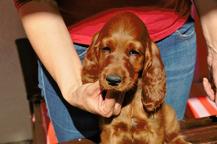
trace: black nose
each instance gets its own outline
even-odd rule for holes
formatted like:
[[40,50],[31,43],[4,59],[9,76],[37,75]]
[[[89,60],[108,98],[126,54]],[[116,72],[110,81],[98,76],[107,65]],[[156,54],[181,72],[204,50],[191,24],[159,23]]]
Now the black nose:
[[106,78],[107,81],[109,85],[113,86],[117,86],[121,81],[121,77],[117,75],[108,75]]

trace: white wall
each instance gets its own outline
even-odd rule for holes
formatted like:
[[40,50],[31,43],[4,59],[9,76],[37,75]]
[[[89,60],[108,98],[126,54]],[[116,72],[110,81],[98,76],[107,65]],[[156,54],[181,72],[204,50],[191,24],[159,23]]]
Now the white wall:
[[19,60],[18,54],[15,43],[15,39],[24,37],[25,36],[15,8],[12,0],[0,0],[0,143],[2,143],[32,139],[32,132],[31,119],[29,107],[28,102],[26,98],[26,94],[22,72]]

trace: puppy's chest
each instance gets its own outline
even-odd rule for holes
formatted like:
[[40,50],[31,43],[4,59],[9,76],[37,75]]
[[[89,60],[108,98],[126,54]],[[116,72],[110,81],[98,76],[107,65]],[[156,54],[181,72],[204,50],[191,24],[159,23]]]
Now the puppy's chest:
[[156,124],[155,120],[156,122],[155,116],[153,116],[147,117],[147,116],[144,112],[140,106],[140,104],[137,104],[137,106],[131,104],[123,108],[119,116],[112,120],[110,125],[118,132],[122,132],[127,133],[125,132],[132,133],[140,133],[146,131],[151,131],[152,128],[150,127],[154,127],[151,125],[154,123]]
[[[122,108],[120,115],[114,118],[109,124],[105,124],[103,127],[104,130],[110,133],[110,138],[118,140],[120,142],[116,142],[120,144],[126,144],[124,143],[131,144],[140,144],[150,143],[151,140],[150,137],[155,138],[153,137],[157,137],[163,133],[163,130],[157,118],[155,115],[148,117],[146,113],[144,112],[142,104],[138,99],[142,99],[138,97],[131,102],[131,103],[126,106]],[[112,139],[111,141],[113,144]]]

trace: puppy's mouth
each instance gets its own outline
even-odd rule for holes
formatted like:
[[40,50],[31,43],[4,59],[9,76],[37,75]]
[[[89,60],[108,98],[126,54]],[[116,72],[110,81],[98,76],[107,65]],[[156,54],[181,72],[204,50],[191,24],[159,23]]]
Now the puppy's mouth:
[[106,91],[112,91],[116,92],[114,91],[119,92],[126,90],[124,88],[123,90],[123,85],[121,82],[120,84],[107,82],[108,81],[103,81],[105,82],[101,83],[101,88],[105,90]]
[[109,85],[113,87],[120,85],[119,84],[119,83],[107,82],[108,84]]
[[107,92],[107,90],[103,90],[101,93],[101,94],[103,98],[104,99],[105,99]]
[[125,92],[116,91],[112,91],[104,90],[101,92],[101,94],[104,100],[106,97],[111,99],[115,99],[116,102],[121,103],[123,102],[121,101],[125,98],[124,97]]

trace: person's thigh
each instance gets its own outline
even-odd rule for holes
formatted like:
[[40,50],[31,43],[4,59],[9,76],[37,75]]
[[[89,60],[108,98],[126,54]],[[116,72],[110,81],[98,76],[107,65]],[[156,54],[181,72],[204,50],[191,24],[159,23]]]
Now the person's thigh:
[[[39,86],[42,90],[42,94],[44,97],[48,111],[48,113],[54,127],[57,138],[59,142],[73,140],[71,139],[86,138],[91,138],[95,139],[97,135],[98,131],[98,125],[97,116],[81,110],[72,106],[64,100],[55,82],[54,81],[39,61]],[[81,59],[83,59],[84,55],[86,52],[86,48],[82,46],[76,45],[75,46],[77,51]]]
[[194,28],[194,23],[192,19],[189,19],[187,23],[185,25],[170,36],[158,42],[157,43],[160,49],[162,59],[165,66],[167,78],[167,91],[166,102],[172,106],[176,111],[178,119],[182,119],[184,116],[187,100],[189,96],[191,86],[193,78],[196,60],[196,36]]

